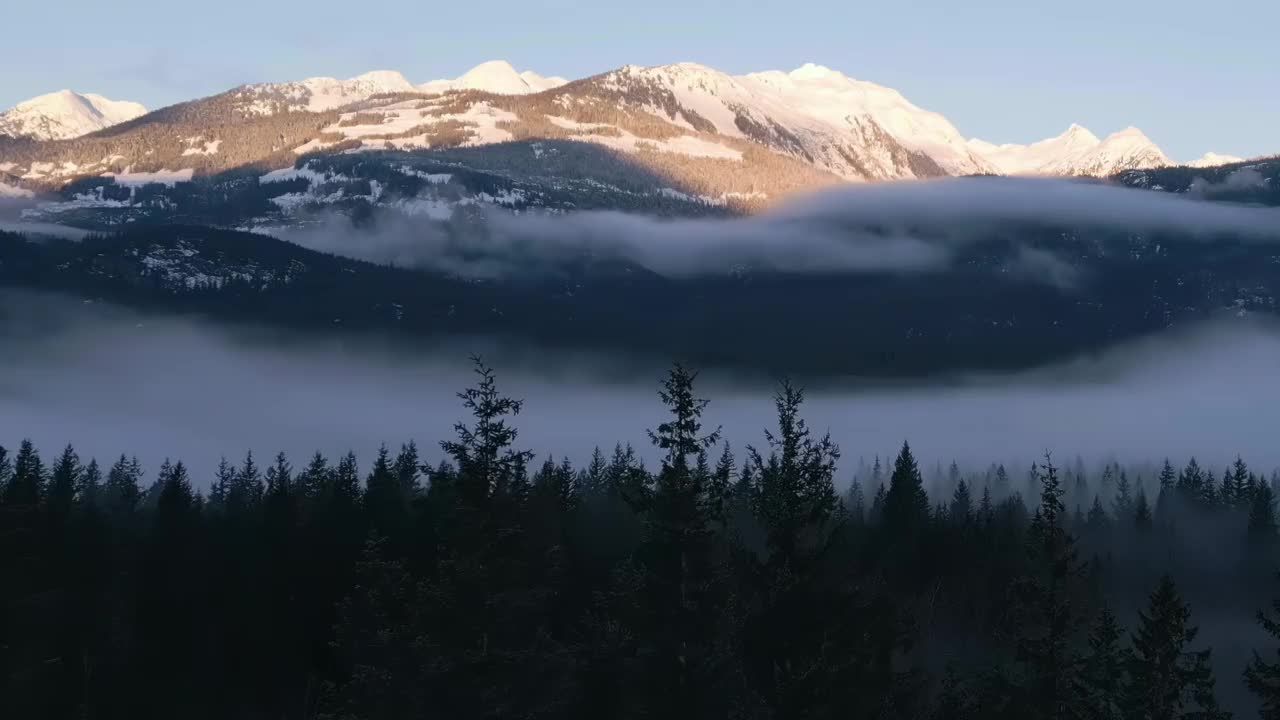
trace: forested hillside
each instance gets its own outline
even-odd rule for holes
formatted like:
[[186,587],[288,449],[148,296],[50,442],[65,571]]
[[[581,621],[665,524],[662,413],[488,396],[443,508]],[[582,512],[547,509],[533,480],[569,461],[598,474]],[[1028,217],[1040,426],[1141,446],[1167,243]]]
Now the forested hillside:
[[523,404],[502,394],[492,371],[477,361],[474,385],[462,391],[455,437],[367,457],[255,458],[192,469],[174,457],[153,473],[128,456],[96,459],[21,444],[0,452],[0,705],[6,717],[530,718],[535,717],[1222,718],[1260,706],[1269,719],[1280,705],[1275,616],[1254,616],[1277,590],[1275,481],[1240,461],[1215,473],[1192,460],[1145,477],[1122,465],[1060,467],[1051,455],[1032,467],[949,473],[928,490],[910,447],[849,477],[850,453],[805,426],[802,390],[784,381],[765,446],[747,448],[721,436],[690,372],[676,365],[659,388],[668,416],[636,419],[662,460],[646,469],[628,444],[575,461],[524,449],[513,425]]
[[546,251],[539,247],[485,255],[485,245],[463,234],[447,240],[439,252],[460,265],[488,262],[515,270],[510,276],[477,279],[438,269],[406,269],[330,256],[261,235],[185,226],[140,227],[74,242],[0,234],[0,283],[226,320],[313,331],[380,331],[411,338],[491,336],[571,349],[624,352],[663,359],[677,357],[704,365],[802,373],[906,377],[948,371],[1021,368],[1044,364],[1173,327],[1213,318],[1274,314],[1280,276],[1273,245],[1226,237],[1209,243],[1195,235],[1113,233],[1063,234],[1057,226],[1036,224],[1011,228],[957,249],[948,267],[910,272],[841,270],[794,272],[747,266],[705,275],[665,276],[610,254]]

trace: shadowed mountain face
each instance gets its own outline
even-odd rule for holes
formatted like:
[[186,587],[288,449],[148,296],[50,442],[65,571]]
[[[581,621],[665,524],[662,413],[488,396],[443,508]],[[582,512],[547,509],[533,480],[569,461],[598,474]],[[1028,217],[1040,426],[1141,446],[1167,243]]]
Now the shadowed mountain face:
[[[808,215],[804,226],[793,216],[646,225],[611,215],[504,221],[459,216],[449,223],[414,226],[374,212],[361,221],[299,228],[289,238],[322,250],[377,260],[381,265],[322,253],[266,236],[189,226],[151,225],[77,241],[5,236],[0,246],[0,283],[227,319],[318,331],[385,331],[412,338],[486,336],[550,346],[663,358],[680,357],[700,364],[807,374],[904,377],[969,370],[1023,368],[1089,352],[1121,341],[1222,314],[1274,313],[1280,285],[1280,251],[1265,230],[1170,211],[1207,212],[1223,206],[1174,200],[1153,210],[1171,215],[1167,224],[1136,235],[1131,228],[1067,221],[1064,209],[1032,208],[1043,220],[1007,218],[994,230],[983,216],[946,215],[932,228],[922,216],[913,237],[904,237],[885,220],[856,229],[836,216]],[[1127,200],[1162,196],[1111,189]],[[1103,195],[1086,199],[1096,212],[1104,212]],[[884,208],[894,199],[887,195],[870,204]]]

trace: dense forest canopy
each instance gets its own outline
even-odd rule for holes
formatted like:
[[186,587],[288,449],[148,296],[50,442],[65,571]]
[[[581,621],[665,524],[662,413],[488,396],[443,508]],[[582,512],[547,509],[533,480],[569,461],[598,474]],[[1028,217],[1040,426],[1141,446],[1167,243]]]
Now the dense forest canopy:
[[1276,478],[1241,460],[1216,473],[1191,458],[1165,463],[1149,476],[1114,462],[1096,469],[1048,455],[1031,467],[949,468],[928,483],[911,446],[851,473],[850,450],[808,427],[802,388],[783,381],[764,445],[735,445],[714,425],[692,371],[675,365],[658,388],[667,416],[642,419],[657,462],[647,467],[626,442],[575,461],[522,448],[514,423],[524,404],[501,393],[494,372],[477,361],[474,382],[459,393],[461,421],[438,446],[385,448],[374,457],[245,458],[221,463],[209,478],[174,457],[152,474],[128,454],[98,460],[21,443],[0,451],[0,702],[11,717],[566,717],[1205,718],[1280,713],[1277,557]]

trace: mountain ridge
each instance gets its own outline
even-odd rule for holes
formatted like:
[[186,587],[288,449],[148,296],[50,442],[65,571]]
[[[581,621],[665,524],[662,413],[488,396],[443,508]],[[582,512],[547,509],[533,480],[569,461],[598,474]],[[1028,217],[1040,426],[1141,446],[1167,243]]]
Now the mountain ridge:
[[[866,182],[980,174],[1047,174],[1108,176],[1119,172],[1175,164],[1136,127],[1100,139],[1076,124],[1056,138],[1025,146],[966,140],[944,115],[915,105],[898,91],[809,62],[793,70],[732,75],[694,62],[620,68],[573,81],[519,70],[504,61],[489,61],[456,78],[415,84],[395,70],[374,71],[344,80],[324,76],[282,83],[255,83],[162,109],[79,136],[23,143],[0,140],[0,170],[29,189],[58,188],[84,177],[191,177],[245,167],[270,170],[292,167],[308,154],[380,151],[405,152],[561,140],[594,144],[670,179],[672,190],[710,198],[750,198],[752,203],[768,204],[787,192],[838,182]],[[1200,163],[1228,157],[1209,154]]]

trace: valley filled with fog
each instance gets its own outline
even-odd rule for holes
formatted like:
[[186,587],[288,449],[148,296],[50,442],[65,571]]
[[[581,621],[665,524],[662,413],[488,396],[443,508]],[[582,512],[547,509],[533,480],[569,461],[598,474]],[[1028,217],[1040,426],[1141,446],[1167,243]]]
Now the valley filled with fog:
[[[249,450],[265,459],[282,450],[298,463],[317,450],[333,457],[350,449],[368,461],[383,442],[393,449],[412,438],[432,460],[464,412],[455,394],[472,382],[469,355],[479,353],[496,368],[502,391],[526,402],[517,420],[520,447],[585,463],[594,448],[629,442],[651,463],[656,456],[644,438],[665,412],[656,393],[663,365],[601,356],[525,356],[520,347],[481,340],[409,345],[369,336],[299,337],[132,311],[53,296],[8,293],[0,317],[0,444],[14,446],[26,436],[50,453],[71,442],[85,458],[137,454],[150,469],[167,457],[186,460],[198,487],[204,486],[222,454],[234,459]],[[888,458],[908,439],[927,468],[952,462],[979,471],[995,461],[1022,469],[1051,450],[1057,458],[1139,465],[1195,457],[1217,469],[1242,454],[1256,469],[1280,466],[1273,428],[1280,424],[1280,387],[1271,381],[1280,366],[1280,332],[1267,322],[1236,319],[1167,333],[1101,353],[1022,373],[925,379],[887,384],[844,378],[796,378],[809,391],[803,414],[816,431],[829,431],[844,453],[839,476],[845,484],[861,459]],[[712,401],[705,416],[735,448],[764,444],[763,429],[774,425],[771,378],[707,371],[699,378],[698,393]]]

